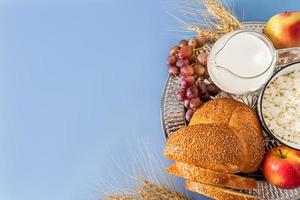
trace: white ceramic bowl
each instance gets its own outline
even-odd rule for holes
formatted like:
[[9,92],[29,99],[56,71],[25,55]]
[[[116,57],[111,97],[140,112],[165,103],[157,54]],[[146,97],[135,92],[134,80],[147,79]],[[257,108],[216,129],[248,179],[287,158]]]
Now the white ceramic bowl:
[[300,140],[296,141],[291,141],[293,142],[284,139],[274,132],[270,130],[266,123],[265,124],[263,109],[263,101],[265,92],[268,87],[270,83],[278,77],[288,74],[295,71],[300,71],[300,62],[298,62],[286,66],[275,73],[266,84],[263,89],[258,100],[257,109],[258,107],[258,113],[262,123],[264,130],[271,136],[275,138],[285,145],[295,149],[300,150]]

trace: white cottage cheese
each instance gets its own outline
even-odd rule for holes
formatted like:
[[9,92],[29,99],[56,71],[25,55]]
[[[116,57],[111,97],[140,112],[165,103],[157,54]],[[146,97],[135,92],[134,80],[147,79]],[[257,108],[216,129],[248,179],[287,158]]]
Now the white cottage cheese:
[[300,71],[296,71],[289,74],[281,76],[272,81],[267,88],[263,97],[263,102],[262,106],[264,118],[266,124],[273,134],[285,140],[292,142],[300,142]]

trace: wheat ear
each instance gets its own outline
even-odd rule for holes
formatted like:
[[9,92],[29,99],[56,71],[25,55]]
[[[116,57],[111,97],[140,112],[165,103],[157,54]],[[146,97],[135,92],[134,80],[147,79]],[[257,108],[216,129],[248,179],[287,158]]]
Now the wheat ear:
[[176,192],[174,192],[162,186],[159,186],[149,182],[150,181],[143,180],[139,181],[141,184],[140,188],[136,189],[136,194],[138,195],[122,194],[115,194],[109,195],[106,197],[110,200],[189,200],[191,199],[187,197],[180,193]]
[[209,40],[216,40],[220,37],[221,33],[219,31],[215,31],[206,29],[203,29],[198,26],[194,25],[189,25],[187,28],[187,30],[194,31],[198,33],[199,35],[203,35],[204,36]]
[[153,184],[147,181],[143,181],[143,186],[150,191],[154,192],[161,198],[159,199],[166,200],[188,200],[190,199],[186,197],[180,193],[176,192],[173,192],[169,190],[164,187]]
[[223,23],[221,24],[223,24],[227,25],[236,29],[240,27],[241,26],[240,22],[236,19],[236,17],[231,14],[221,3],[219,0],[203,0],[206,6],[208,11],[217,19]]
[[237,29],[239,27],[234,27],[227,24],[220,24],[222,25],[217,25],[216,28],[216,30],[221,31],[219,32],[226,33],[231,32]]

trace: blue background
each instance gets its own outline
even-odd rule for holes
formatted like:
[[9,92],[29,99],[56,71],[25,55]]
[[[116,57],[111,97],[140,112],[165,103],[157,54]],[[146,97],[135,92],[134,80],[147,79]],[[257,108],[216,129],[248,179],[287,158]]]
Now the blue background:
[[[142,0],[5,0],[0,1],[0,200],[61,200],[96,199],[103,188],[98,186],[99,176],[108,183],[114,178],[121,182],[124,177],[118,175],[118,168],[133,162],[132,152],[138,152],[137,144],[144,143],[151,146],[160,156],[164,141],[160,121],[160,100],[164,83],[167,76],[167,68],[165,62],[170,47],[181,38],[167,30],[177,27],[176,21],[165,12],[177,1]],[[300,10],[299,0],[239,0],[234,2],[238,18],[246,20],[266,20],[275,13],[291,10]],[[112,160],[117,160],[117,164]]]

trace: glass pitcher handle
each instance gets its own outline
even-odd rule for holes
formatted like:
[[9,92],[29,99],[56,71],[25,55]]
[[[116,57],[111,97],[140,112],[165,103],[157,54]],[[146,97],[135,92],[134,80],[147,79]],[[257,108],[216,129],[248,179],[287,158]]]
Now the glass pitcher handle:
[[277,64],[276,69],[278,70],[285,66],[289,64],[291,64],[295,62],[300,61],[300,47],[292,47],[294,48],[290,48],[280,49],[276,50],[277,54]]

